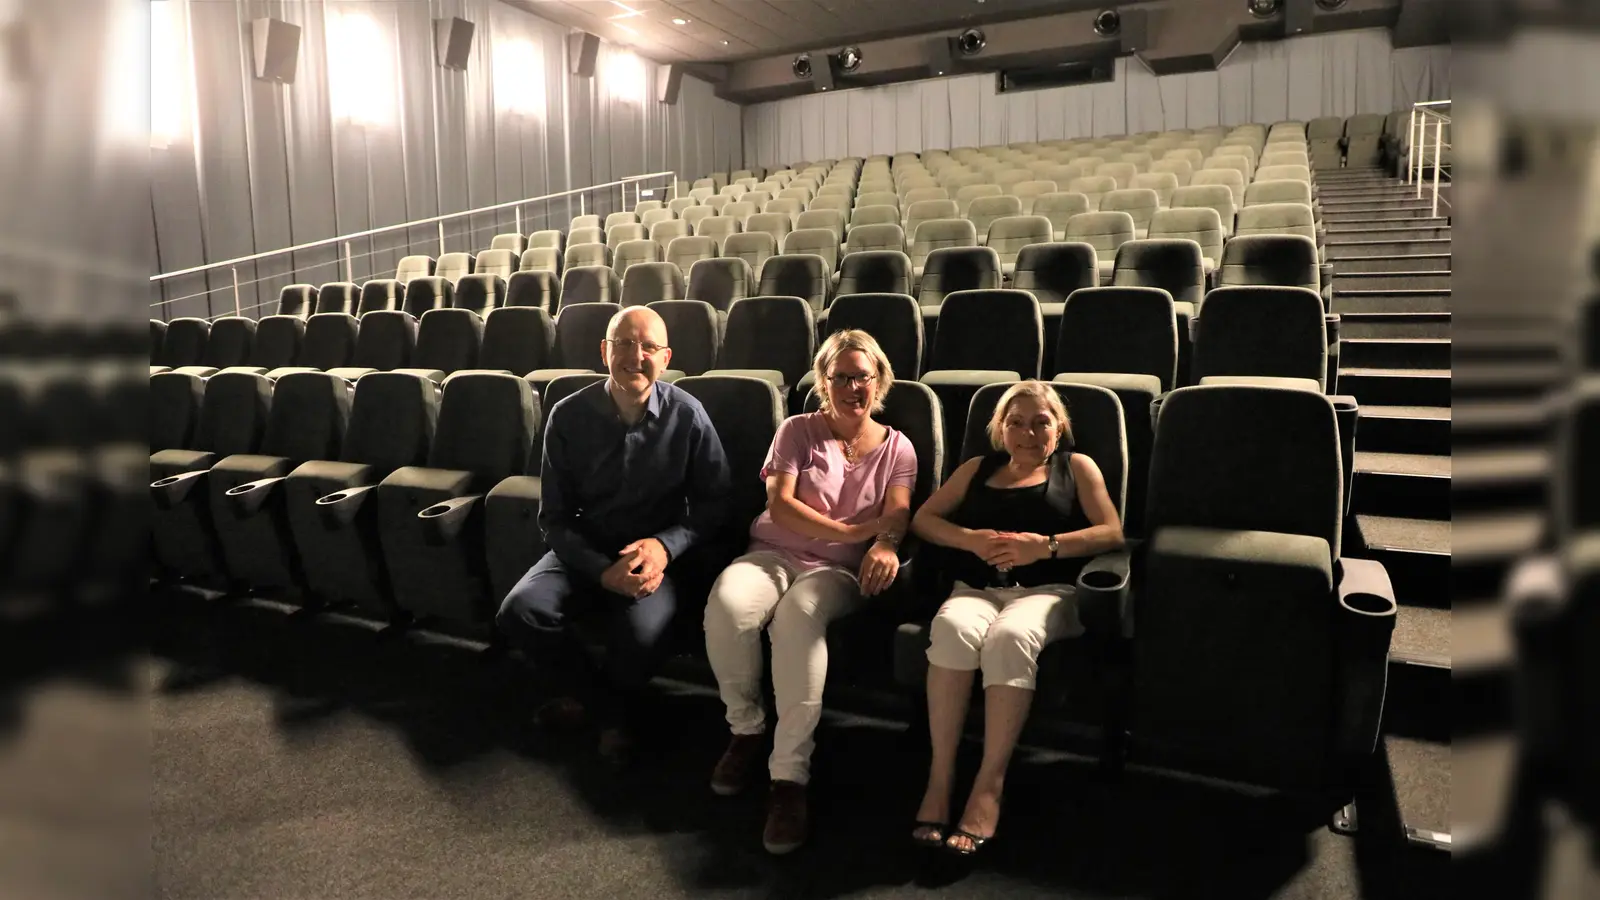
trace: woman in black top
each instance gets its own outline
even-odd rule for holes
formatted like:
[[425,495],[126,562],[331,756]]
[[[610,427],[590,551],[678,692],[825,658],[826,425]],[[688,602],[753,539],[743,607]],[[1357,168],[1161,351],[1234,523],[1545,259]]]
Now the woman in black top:
[[[928,784],[916,818],[915,841],[964,854],[974,853],[996,830],[1007,765],[1031,705],[1039,652],[1053,640],[1082,633],[1073,597],[1077,573],[1092,556],[1124,546],[1121,522],[1098,467],[1090,457],[1072,452],[1071,424],[1057,393],[1042,381],[1023,381],[1005,392],[987,429],[996,453],[966,461],[918,511],[911,527],[924,540],[944,548],[943,569],[955,579],[954,589],[931,622],[927,688],[932,754]],[[986,715],[984,756],[965,808],[954,829],[949,829],[955,758],[970,696],[974,670],[983,670]]]

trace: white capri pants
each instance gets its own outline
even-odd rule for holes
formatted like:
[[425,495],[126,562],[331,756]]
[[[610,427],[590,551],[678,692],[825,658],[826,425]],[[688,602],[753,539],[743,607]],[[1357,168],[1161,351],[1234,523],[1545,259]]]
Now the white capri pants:
[[775,551],[756,551],[740,557],[721,573],[709,594],[705,616],[708,657],[715,674],[733,735],[750,735],[765,732],[765,718],[760,691],[762,671],[761,629],[767,629],[772,647],[772,677],[778,717],[769,769],[771,779],[808,783],[814,731],[819,720],[827,667],[826,629],[831,621],[857,609],[863,601],[856,575],[843,567],[831,566],[803,570]]
[[926,654],[929,664],[960,671],[983,670],[983,687],[1003,685],[1033,690],[1036,686],[1038,656],[1044,647],[1057,640],[1080,635],[1085,631],[1078,618],[1074,585],[1049,584],[1032,587],[973,588],[958,580],[951,595],[941,606],[930,624],[930,644]]

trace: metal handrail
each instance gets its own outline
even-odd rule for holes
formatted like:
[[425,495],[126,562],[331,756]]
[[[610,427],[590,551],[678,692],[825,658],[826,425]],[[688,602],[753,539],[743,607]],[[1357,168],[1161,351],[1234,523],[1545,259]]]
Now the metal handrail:
[[[663,171],[625,177],[619,180],[432,217],[329,238],[297,245],[170,272],[160,273],[149,277],[149,283],[159,284],[167,280],[225,269],[232,269],[235,315],[242,311],[239,295],[240,284],[237,267],[244,264],[319,248],[343,244],[343,259],[350,277],[353,258],[350,242],[358,240],[429,225],[438,225],[441,254],[445,245],[445,222],[511,209],[517,213],[517,230],[521,231],[521,207],[528,204],[560,199],[615,187],[621,190],[623,208],[627,208],[628,186],[633,184],[636,201],[641,191],[641,183],[655,179],[667,178],[675,195],[677,186],[676,171]],[[164,300],[152,306],[170,304],[174,300]]]
[[1408,137],[1411,159],[1407,167],[1407,184],[1416,183],[1415,199],[1422,199],[1425,181],[1424,164],[1429,143],[1427,130],[1431,122],[1433,128],[1432,151],[1433,166],[1431,184],[1431,217],[1437,217],[1439,201],[1439,180],[1443,157],[1442,151],[1449,148],[1449,143],[1443,140],[1443,128],[1452,121],[1450,116],[1438,111],[1434,107],[1450,106],[1451,100],[1416,102],[1412,108]]

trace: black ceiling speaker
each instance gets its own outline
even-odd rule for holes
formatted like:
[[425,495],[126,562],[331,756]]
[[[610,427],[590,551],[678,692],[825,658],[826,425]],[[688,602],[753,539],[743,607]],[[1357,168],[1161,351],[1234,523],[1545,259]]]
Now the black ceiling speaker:
[[1340,9],[1346,5],[1349,0],[1316,0],[1316,5],[1325,10],[1332,11]]
[[797,79],[809,79],[812,74],[812,63],[809,54],[802,54],[794,58],[792,65],[792,72]]
[[1248,0],[1248,9],[1251,15],[1257,18],[1268,18],[1276,14],[1281,7],[1281,0]]
[[862,60],[862,54],[860,48],[855,46],[847,46],[839,51],[837,55],[841,71],[848,73],[854,72],[860,67]]
[[1095,18],[1093,27],[1096,34],[1102,37],[1111,37],[1117,35],[1121,29],[1121,16],[1114,8],[1101,11]]
[[986,36],[982,30],[974,28],[970,28],[963,31],[957,38],[956,45],[959,52],[965,56],[972,56],[982,51],[986,46]]

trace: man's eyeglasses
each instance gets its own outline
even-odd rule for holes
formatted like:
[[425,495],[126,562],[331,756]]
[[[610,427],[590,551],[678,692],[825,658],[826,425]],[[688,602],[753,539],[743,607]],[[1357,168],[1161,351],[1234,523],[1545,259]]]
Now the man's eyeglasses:
[[647,341],[643,342],[630,339],[605,339],[611,345],[614,351],[624,353],[630,353],[636,349],[640,351],[647,356],[653,356],[668,348],[666,346]]
[[865,388],[876,380],[876,374],[865,374],[851,375],[843,374],[830,376],[829,380],[835,389],[844,389],[848,387],[859,388]]

